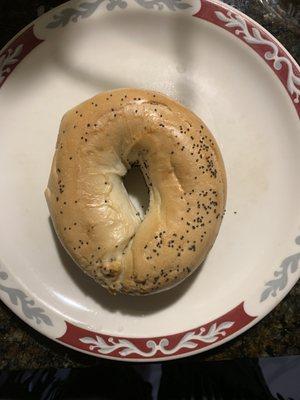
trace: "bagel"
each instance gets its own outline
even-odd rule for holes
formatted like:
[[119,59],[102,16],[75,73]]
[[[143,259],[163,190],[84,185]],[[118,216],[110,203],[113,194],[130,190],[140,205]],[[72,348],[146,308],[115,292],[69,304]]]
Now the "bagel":
[[[55,230],[64,247],[81,269],[112,293],[119,292],[136,295],[147,294],[165,290],[181,282],[203,262],[214,242],[219,231],[226,200],[226,176],[222,158],[215,139],[199,117],[178,103],[157,92],[133,89],[120,89],[101,93],[68,111],[62,118],[48,184],[45,194]],[[122,182],[122,178],[133,165],[139,165],[149,189],[149,207],[143,219],[134,207]]]

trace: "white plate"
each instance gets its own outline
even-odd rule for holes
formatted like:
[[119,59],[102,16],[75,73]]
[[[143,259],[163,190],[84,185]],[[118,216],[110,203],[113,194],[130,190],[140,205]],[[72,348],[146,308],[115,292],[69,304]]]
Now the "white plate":
[[[300,69],[288,52],[264,29],[241,13],[217,1],[159,0],[86,0],[69,2],[40,17],[16,36],[3,50],[0,57],[0,171],[1,202],[0,213],[0,256],[1,260],[0,287],[1,299],[23,320],[50,338],[87,353],[117,359],[141,361],[169,359],[197,353],[219,345],[243,332],[273,309],[299,278],[300,246],[300,138],[299,123]],[[118,87],[140,87],[161,91],[183,103],[204,119],[220,145],[228,174],[228,208],[216,243],[201,269],[177,288],[160,294],[140,298],[110,295],[82,274],[62,249],[52,229],[43,192],[47,182],[60,120],[65,111],[100,91]]]

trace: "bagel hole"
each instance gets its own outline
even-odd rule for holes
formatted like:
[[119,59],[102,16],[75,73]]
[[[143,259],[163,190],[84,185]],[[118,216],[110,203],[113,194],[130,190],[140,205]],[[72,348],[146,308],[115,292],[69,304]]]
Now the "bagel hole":
[[149,205],[149,190],[146,183],[142,172],[139,166],[135,166],[128,170],[123,179],[123,184],[126,189],[130,199],[140,217],[143,219],[148,209]]

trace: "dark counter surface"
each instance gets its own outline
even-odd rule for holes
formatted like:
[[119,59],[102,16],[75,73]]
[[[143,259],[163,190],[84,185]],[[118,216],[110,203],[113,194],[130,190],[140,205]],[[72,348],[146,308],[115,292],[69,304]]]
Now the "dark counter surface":
[[[299,354],[299,346],[296,339],[299,334],[299,297],[300,287],[299,282],[284,300],[266,317],[259,323],[244,334],[215,350],[195,356],[192,359],[211,360],[222,360],[246,357],[258,357],[288,355],[294,355]],[[40,368],[52,367],[57,368],[87,366],[91,366],[110,361],[105,361],[70,350],[44,337],[25,324],[8,309],[5,305],[0,302],[0,368],[17,369]],[[23,0],[1,0],[0,5],[0,49],[15,34],[39,15],[53,7],[64,2],[60,0],[27,0],[25,8]],[[227,0],[226,3],[233,5],[257,21],[272,33],[289,51],[299,62],[300,56],[300,36],[295,32],[289,30],[284,22],[275,18],[262,7],[259,0]]]

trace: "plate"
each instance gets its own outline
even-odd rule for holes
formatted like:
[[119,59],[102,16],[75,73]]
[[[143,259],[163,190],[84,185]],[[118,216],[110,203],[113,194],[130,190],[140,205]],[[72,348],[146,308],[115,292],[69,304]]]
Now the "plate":
[[[132,361],[147,361],[173,359],[205,351],[220,345],[247,330],[273,309],[291,289],[299,276],[300,252],[300,189],[299,182],[300,160],[300,69],[291,56],[274,37],[252,20],[235,9],[217,1],[159,0],[83,0],[68,2],[40,17],[13,38],[1,52],[0,61],[0,184],[1,188],[0,227],[0,297],[20,318],[46,336],[63,344],[95,356]],[[228,174],[228,206],[217,241],[202,267],[181,285],[166,292],[141,298],[111,295],[82,274],[63,250],[53,231],[43,193],[47,182],[60,120],[66,110],[99,92],[120,87],[137,87],[158,90],[178,100],[201,116],[214,134],[221,148]]]

